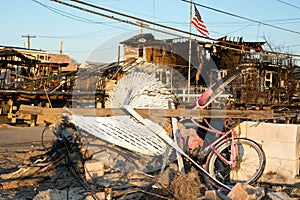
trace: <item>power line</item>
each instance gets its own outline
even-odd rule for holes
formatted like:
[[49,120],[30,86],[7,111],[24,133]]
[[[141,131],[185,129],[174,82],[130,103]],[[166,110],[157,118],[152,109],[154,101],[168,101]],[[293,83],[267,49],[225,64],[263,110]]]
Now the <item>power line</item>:
[[287,47],[296,47],[300,46],[300,44],[296,44],[294,45],[284,46]]
[[[85,2],[74,0],[70,0],[72,1],[89,6],[94,8],[99,9],[119,15],[136,20],[137,20],[137,22],[133,22],[126,20],[118,18],[108,15],[90,10],[86,9],[82,7],[76,6],[72,4],[67,3],[59,0],[50,0],[73,8],[74,8],[87,12],[104,17],[119,21],[125,23],[145,28],[167,34],[172,35],[178,37],[182,37],[184,36],[173,33],[168,32],[161,30],[155,29],[148,26],[147,24],[151,24],[157,26],[167,29],[169,29],[173,31],[182,33],[186,34],[190,34],[189,32],[178,29],[164,25],[156,23],[146,20],[128,15],[111,10],[97,6]],[[197,34],[194,34],[192,33],[193,36],[201,37],[207,39],[206,37],[201,36]],[[142,22],[144,23],[139,23]]]
[[[281,27],[270,24],[260,21],[252,19],[238,15],[224,11],[214,8],[197,3],[194,3],[195,5],[211,10],[224,14],[238,18],[246,20],[257,23],[263,25],[271,27],[282,30],[289,32],[299,34],[300,36],[300,32],[293,30],[288,29]],[[190,1],[186,0],[180,0],[187,3],[190,3]]]
[[[106,35],[110,35],[111,33],[112,32],[116,30],[117,29],[112,29],[104,31],[99,31],[87,33],[80,34],[74,35],[64,35],[60,36],[46,35],[36,35],[37,37],[49,39],[82,39],[102,37]],[[101,33],[103,34],[100,34]]]
[[44,4],[36,0],[31,0],[36,3],[53,12],[65,17],[71,19],[81,22],[90,23],[96,23],[96,22],[89,19],[84,18],[79,16],[74,15],[60,10]]
[[[155,19],[164,20],[163,22],[172,23],[176,24],[178,22],[170,21],[165,21],[164,19],[160,18],[159,18],[155,15],[156,9],[155,11],[156,4],[156,0],[151,0],[153,1],[151,6],[153,10],[152,11],[152,15],[148,15],[144,13],[137,12],[130,10],[130,11],[128,10],[117,7],[116,7],[109,5],[110,6],[106,5],[104,5],[108,8],[113,9],[118,9],[120,11],[129,12],[132,14],[136,14],[140,16],[145,16],[143,17],[152,18],[154,22],[155,20]],[[101,6],[101,4],[99,4],[99,0],[96,2],[94,2],[94,5],[98,5]],[[86,0],[86,2],[92,2],[94,1]],[[159,23],[159,21],[157,21],[155,22]],[[186,24],[186,22],[181,22],[184,23]],[[101,2],[103,2],[102,0]]]
[[[16,39],[8,40],[1,43],[4,43],[9,44],[13,44],[22,40],[23,39],[17,38]],[[18,35],[18,37],[19,37],[19,36]]]
[[271,22],[276,21],[286,21],[284,22],[289,21],[291,21],[300,20],[300,18],[290,18],[284,19],[280,18],[282,19],[275,19],[263,20],[261,21],[266,21],[267,23],[267,21]]
[[[247,52],[246,50],[239,49],[227,46],[223,46],[225,45],[229,45],[234,46],[241,48],[243,46],[242,45],[216,39],[204,37],[200,35],[192,33],[182,30],[164,25],[153,22],[139,18],[125,14],[121,13],[108,9],[98,6],[77,0],[70,0],[70,1],[78,3],[98,9],[125,17],[133,19],[138,21],[138,22],[134,22],[114,17],[114,16],[109,15],[101,13],[81,7],[71,4],[58,0],[50,0],[67,6],[74,8],[87,12],[97,15],[115,20],[132,25],[140,27],[142,26],[145,28],[163,33],[181,38],[188,38],[177,34],[169,32],[159,29],[149,27],[147,24],[155,25],[156,26],[167,29],[177,32],[185,34],[191,35],[213,41],[223,43],[221,44],[214,44],[214,45],[223,47],[224,48],[230,49],[238,51]],[[287,56],[300,56],[300,55],[295,54],[291,54],[279,52],[268,51],[264,50],[265,53],[275,54],[279,54]],[[197,42],[199,40],[193,39]],[[144,23],[137,23],[139,22],[143,22]],[[258,50],[260,49],[256,49],[254,50]]]
[[67,18],[72,19],[76,21],[87,23],[101,24],[104,25],[109,26],[115,28],[126,30],[128,30],[122,27],[123,28],[121,28],[117,26],[109,25],[112,23],[118,23],[116,22],[104,22],[94,21],[90,19],[84,18],[77,15],[71,14],[52,7],[44,4],[36,0],[31,0],[38,4],[51,11]]
[[232,31],[226,34],[226,35],[234,33],[245,29],[253,25],[251,24],[249,24],[243,27]]
[[275,0],[279,2],[287,5],[297,9],[300,9],[300,7],[294,5],[281,0]]
[[[52,11],[69,18],[72,19],[83,22],[101,24],[115,23],[113,22],[100,22],[92,21],[92,20],[68,13],[64,12],[41,3],[35,0],[32,0],[35,2],[40,4],[46,8]],[[293,18],[289,19],[280,19],[262,20],[263,21],[273,21],[277,22],[274,24],[283,24],[279,22],[282,21],[284,21],[299,20],[300,18]],[[180,24],[179,22],[168,22],[166,23]],[[76,17],[76,18],[71,17],[66,15],[64,15],[67,14]],[[116,28],[121,29],[120,27],[112,26],[110,26]],[[187,22],[182,22],[181,24],[185,24]],[[224,23],[223,22],[220,26],[224,25]],[[60,12],[65,13],[65,14],[58,13]],[[238,25],[240,25],[240,23],[235,23]],[[237,31],[233,31],[229,33],[232,33]],[[300,22],[294,22],[296,23],[300,23]],[[114,22],[117,23],[119,22]],[[240,28],[243,29],[245,28]],[[286,24],[285,22],[284,24]],[[77,19],[78,18],[80,19]]]
[[[244,25],[249,24],[249,22],[231,21],[210,21],[206,20],[207,23],[210,24],[210,27],[215,26],[213,27],[220,26],[225,26],[232,25],[230,26]],[[287,24],[300,23],[300,18],[290,18],[286,19],[276,19],[260,20],[263,22],[276,22],[272,24]],[[182,21],[182,22],[177,21],[177,22],[161,20],[159,21],[155,21],[158,23],[171,24],[185,26],[189,26],[187,23]]]

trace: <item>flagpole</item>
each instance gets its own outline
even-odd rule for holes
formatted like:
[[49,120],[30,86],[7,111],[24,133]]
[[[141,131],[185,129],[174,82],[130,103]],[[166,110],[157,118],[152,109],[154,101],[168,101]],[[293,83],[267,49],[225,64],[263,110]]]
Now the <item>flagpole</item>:
[[190,3],[190,16],[189,20],[190,28],[189,33],[190,31],[189,38],[189,51],[188,66],[188,84],[187,88],[188,92],[188,96],[187,98],[189,103],[190,99],[190,86],[191,76],[190,78],[191,74],[191,43],[192,39],[191,37],[192,25],[191,27],[192,23],[191,25],[192,13],[192,8],[193,0],[191,0]]

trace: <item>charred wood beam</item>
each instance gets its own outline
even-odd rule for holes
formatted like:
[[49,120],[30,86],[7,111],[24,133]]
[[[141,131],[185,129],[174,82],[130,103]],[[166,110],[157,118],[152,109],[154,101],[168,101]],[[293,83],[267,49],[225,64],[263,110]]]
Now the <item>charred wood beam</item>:
[[[268,111],[260,110],[198,110],[186,109],[182,108],[180,109],[135,109],[139,114],[145,118],[160,117],[174,117],[191,118],[191,117],[200,119],[205,118],[227,118],[250,119],[256,120],[263,119],[273,119],[273,110]],[[107,116],[130,115],[127,111],[123,109],[87,108],[75,108],[67,110],[60,108],[44,108],[35,106],[21,105],[19,111],[27,114],[48,115],[53,114],[58,115],[64,113],[69,113],[84,116],[92,116],[103,117]]]
[[104,92],[99,90],[95,91],[82,91],[78,92],[74,91],[71,89],[68,91],[63,92],[61,91],[54,91],[54,92],[47,90],[46,92],[41,90],[35,90],[37,91],[31,90],[33,91],[25,90],[15,90],[5,89],[1,90],[0,88],[0,96],[1,94],[3,95],[20,94],[37,95],[45,95],[47,91],[48,96],[49,95],[66,95],[83,96],[91,96],[91,97],[96,95],[99,93],[103,94],[102,93]]

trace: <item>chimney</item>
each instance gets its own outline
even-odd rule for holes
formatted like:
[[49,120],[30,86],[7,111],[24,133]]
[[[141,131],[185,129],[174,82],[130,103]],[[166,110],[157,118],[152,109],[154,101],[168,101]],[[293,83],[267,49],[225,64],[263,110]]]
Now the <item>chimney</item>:
[[62,54],[63,42],[62,40],[60,43],[60,54]]

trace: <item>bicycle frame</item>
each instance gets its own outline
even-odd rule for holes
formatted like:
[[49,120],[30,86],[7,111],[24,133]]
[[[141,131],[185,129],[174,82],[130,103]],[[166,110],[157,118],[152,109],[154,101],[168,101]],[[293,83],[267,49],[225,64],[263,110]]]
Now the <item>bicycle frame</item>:
[[[212,151],[223,161],[228,165],[229,165],[234,168],[236,163],[236,161],[235,159],[238,155],[238,151],[236,145],[235,147],[234,139],[237,137],[234,137],[234,134],[231,134],[235,131],[232,129],[228,130],[230,131],[224,132],[220,131],[214,128],[204,119],[205,123],[210,127],[206,127],[196,122],[192,119],[191,119],[195,125],[196,124],[199,128],[201,128],[209,132],[215,133],[222,136],[213,142],[203,150],[208,152]],[[232,145],[231,149],[230,160],[228,160],[217,151],[215,147],[216,147],[216,145],[223,141],[227,141],[230,140],[232,141],[231,145]],[[230,134],[232,135],[228,138],[226,138],[230,135]]]
[[[207,127],[206,127],[196,122],[194,121],[196,120],[191,119],[197,126],[209,132],[215,133],[222,136],[219,138],[203,150],[208,151],[212,151],[224,162],[232,167],[235,167],[236,161],[235,159],[238,154],[238,150],[235,145],[234,141],[235,137],[235,134],[232,134],[231,133],[234,133],[234,130],[232,129],[226,132],[223,132],[218,130],[213,127],[204,119],[206,124],[209,126]],[[192,109],[201,109],[205,108],[211,103],[219,96],[221,95],[224,90],[224,87],[230,82],[227,82],[226,85],[218,85],[217,84],[218,88],[212,89],[215,87],[216,83],[212,84],[205,92],[201,94],[201,96],[197,98],[195,107]],[[229,139],[231,139],[231,153],[230,160],[228,160],[223,156],[215,149],[216,145],[225,140],[225,139],[231,134],[231,135]],[[216,92],[215,94],[213,93]]]

